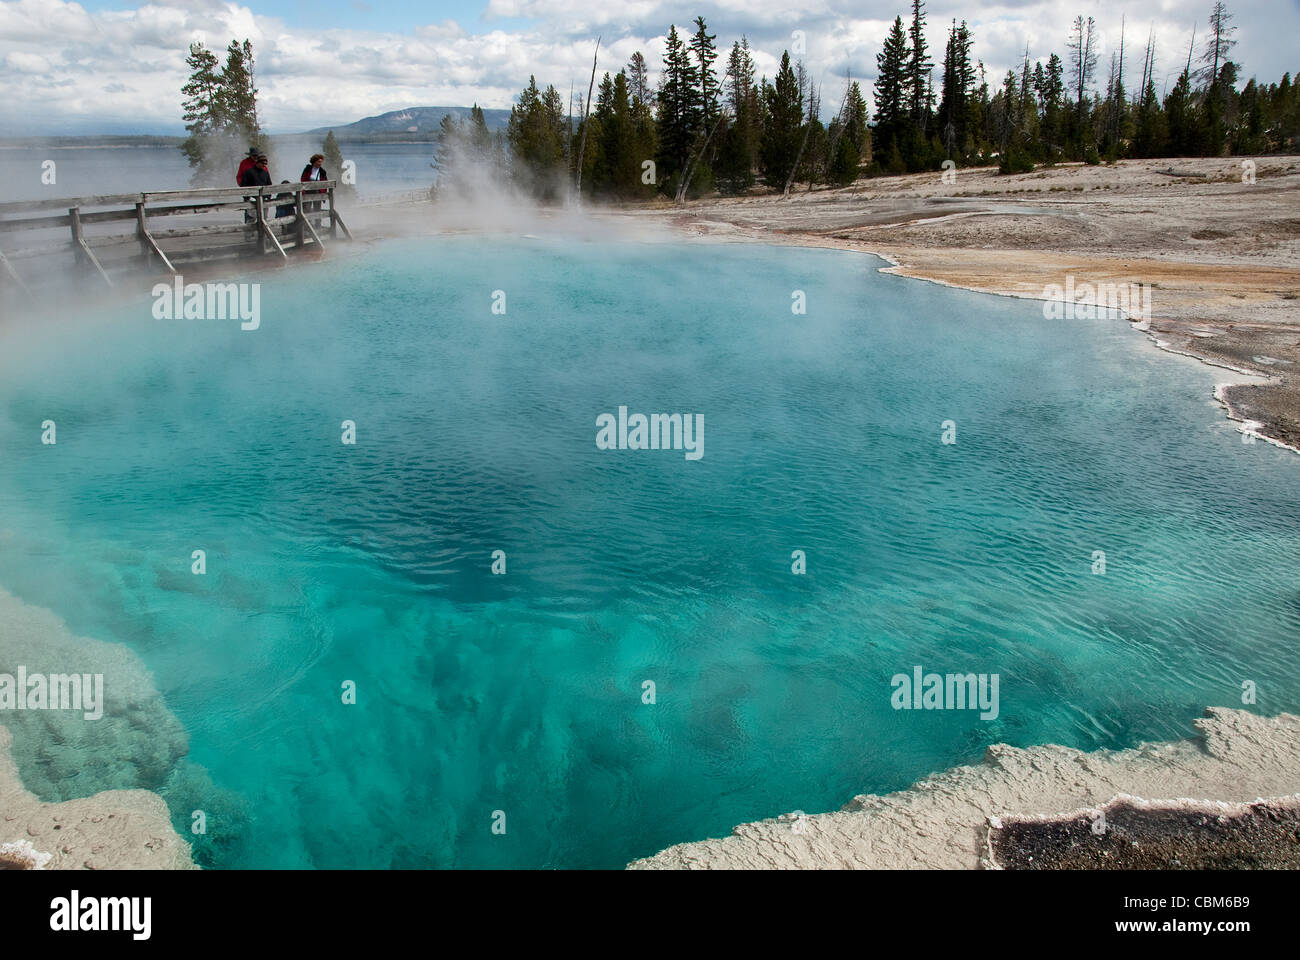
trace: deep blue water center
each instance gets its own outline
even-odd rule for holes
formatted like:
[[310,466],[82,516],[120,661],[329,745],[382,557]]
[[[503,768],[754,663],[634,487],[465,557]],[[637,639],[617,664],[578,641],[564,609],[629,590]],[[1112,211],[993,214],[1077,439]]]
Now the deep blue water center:
[[[901,789],[933,770],[976,761],[990,742],[1112,748],[1189,735],[1205,705],[1240,706],[1243,680],[1256,684],[1260,713],[1300,709],[1300,458],[1262,443],[1246,445],[1209,399],[1215,371],[1160,352],[1118,319],[1045,321],[1038,303],[981,296],[877,273],[878,261],[847,252],[746,245],[618,243],[460,237],[389,242],[357,256],[242,278],[261,283],[261,329],[245,333],[234,320],[155,320],[145,296],[68,335],[56,322],[25,330],[0,361],[0,586],[63,617],[78,634],[132,647],[190,736],[189,763],[207,768],[217,815],[195,847],[205,865],[225,867],[607,867],[788,810],[835,810],[856,794]],[[914,668],[1000,675],[1000,715],[892,709],[890,677]],[[597,449],[596,417],[623,404],[632,412],[702,414],[705,453]],[[193,800],[162,791],[187,839]],[[45,418],[58,422],[57,447],[38,443]],[[207,551],[207,575],[191,574],[192,550]],[[356,422],[356,445],[342,444],[342,420]],[[791,313],[792,291],[805,291],[807,314]],[[806,552],[807,574],[791,573],[794,550]],[[507,573],[491,573],[494,550],[505,551]],[[356,683],[356,705],[342,703],[343,682]],[[950,419],[958,442],[940,442]]]

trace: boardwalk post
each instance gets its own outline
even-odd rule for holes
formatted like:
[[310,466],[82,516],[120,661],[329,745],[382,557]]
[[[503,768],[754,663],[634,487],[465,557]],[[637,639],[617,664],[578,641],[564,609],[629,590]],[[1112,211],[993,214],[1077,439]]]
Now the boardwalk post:
[[69,216],[74,256],[78,264],[85,263],[84,249],[84,240],[80,216],[79,207],[69,207]]
[[349,240],[353,239],[352,235],[346,224],[336,210],[335,201],[335,190],[333,184],[328,189],[330,221],[330,232],[332,237],[336,237],[339,229],[343,231],[344,236]]
[[148,235],[145,203],[143,199],[136,203],[137,236],[139,240],[143,259],[148,263],[153,251],[147,239]]
[[257,220],[257,227],[259,234],[259,250],[264,255],[268,252],[266,242],[268,238],[274,248],[283,258],[287,259],[287,254],[276,237],[265,213],[266,187],[260,186],[256,198]]
[[266,254],[265,234],[266,226],[264,200],[262,190],[264,188],[259,187],[258,192],[255,198],[256,220],[256,229],[258,237],[258,248],[260,253]]
[[142,196],[142,200],[136,204],[137,234],[144,252],[144,258],[147,265],[150,261],[150,255],[156,255],[171,274],[176,275],[177,271],[148,230],[147,225],[146,202]]
[[296,195],[296,202],[295,206],[296,216],[296,246],[299,248],[303,247],[305,242],[305,233],[306,219],[304,209],[304,191],[299,189]]
[[73,241],[74,252],[79,262],[89,262],[97,271],[101,277],[109,287],[114,286],[85,239],[80,218],[80,210],[78,206],[69,207],[69,218]]

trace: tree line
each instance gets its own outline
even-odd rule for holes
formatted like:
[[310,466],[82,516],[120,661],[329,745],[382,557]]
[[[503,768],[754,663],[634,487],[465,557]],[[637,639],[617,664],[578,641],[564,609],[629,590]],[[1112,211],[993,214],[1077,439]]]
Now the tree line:
[[909,18],[895,17],[878,52],[872,118],[857,80],[846,78],[828,123],[823,123],[822,87],[803,64],[784,51],[775,78],[758,77],[747,38],[735,40],[724,58],[702,16],[685,32],[669,26],[658,84],[651,86],[645,57],[638,51],[616,75],[603,74],[594,103],[584,110],[581,90],[566,102],[554,85],[540,88],[533,76],[518,98],[505,132],[492,139],[466,121],[443,131],[448,156],[469,139],[495,142],[473,154],[493,172],[543,199],[554,200],[579,181],[584,195],[620,200],[743,193],[760,184],[769,191],[788,192],[794,184],[848,184],[859,177],[936,170],[949,160],[960,166],[997,164],[1003,172],[1023,172],[1041,163],[1264,153],[1295,148],[1300,125],[1300,98],[1288,72],[1279,83],[1262,84],[1251,78],[1240,90],[1240,66],[1232,57],[1234,28],[1224,2],[1214,3],[1199,51],[1193,42],[1174,88],[1161,91],[1156,82],[1157,39],[1150,31],[1141,50],[1129,45],[1125,29],[1104,75],[1098,73],[1099,28],[1094,18],[1077,17],[1069,27],[1063,55],[1032,62],[1027,49],[1019,67],[991,85],[982,61],[973,59],[975,39],[969,24],[952,20],[938,64],[927,42],[925,0],[912,0]]
[[[1231,15],[1222,0],[1214,3],[1198,50],[1194,36],[1172,90],[1156,84],[1157,38],[1149,31],[1141,50],[1131,46],[1122,20],[1119,43],[1103,76],[1098,73],[1099,28],[1094,18],[1076,17],[1066,34],[1065,51],[1031,63],[1029,54],[994,87],[973,54],[975,38],[967,22],[952,21],[937,65],[927,40],[925,0],[912,0],[908,19],[895,17],[876,57],[872,117],[858,80],[846,77],[828,123],[823,121],[822,87],[803,63],[784,51],[775,78],[758,77],[749,42],[743,35],[723,55],[702,16],[683,32],[670,25],[657,84],[639,51],[616,74],[604,73],[589,105],[579,89],[565,100],[553,84],[542,88],[532,76],[513,107],[506,130],[492,135],[477,104],[466,119],[443,118],[435,157],[439,191],[464,192],[507,181],[544,201],[559,200],[580,185],[583,195],[612,200],[680,199],[709,193],[738,194],[756,188],[785,193],[797,185],[845,185],[860,177],[940,169],[947,160],[961,166],[997,164],[1003,173],[1023,172],[1043,163],[1159,157],[1259,154],[1296,148],[1300,124],[1300,96],[1289,72],[1277,83],[1241,82]],[[199,182],[224,182],[248,145],[262,145],[251,43],[231,41],[224,64],[200,43],[189,47],[190,78],[183,90],[187,138],[183,147]],[[329,142],[328,164],[338,163],[337,144]]]

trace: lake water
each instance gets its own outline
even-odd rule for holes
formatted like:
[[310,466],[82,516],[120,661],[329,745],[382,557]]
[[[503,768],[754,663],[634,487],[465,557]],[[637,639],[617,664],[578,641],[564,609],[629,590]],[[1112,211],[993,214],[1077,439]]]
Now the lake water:
[[[1210,399],[1214,370],[1158,351],[1120,320],[1044,321],[1039,303],[989,297],[876,273],[879,261],[845,252],[746,245],[604,243],[469,237],[388,242],[358,256],[261,275],[261,329],[245,333],[235,321],[155,321],[145,297],[100,316],[50,318],[0,342],[0,587],[61,615],[78,634],[131,647],[188,735],[187,776],[132,761],[138,739],[94,743],[99,765],[56,777],[38,739],[15,742],[20,771],[50,799],[126,784],[160,789],[202,864],[223,867],[614,867],[678,841],[726,835],[734,824],[788,812],[835,810],[857,793],[898,790],[933,771],[978,760],[989,743],[1057,743],[1088,750],[1187,736],[1206,705],[1240,706],[1243,680],[1257,684],[1259,712],[1300,710],[1300,458],[1260,442],[1246,446]],[[891,677],[924,670],[998,674],[1001,696],[996,720],[965,710],[894,710]],[[596,419],[623,404],[633,412],[702,414],[704,453],[598,449]],[[208,834],[190,837],[192,810],[209,811]],[[39,443],[43,420],[57,421],[57,445]],[[206,575],[191,573],[193,550],[206,550]],[[805,291],[807,314],[791,313],[793,290]],[[342,421],[356,422],[356,444],[342,443]],[[807,573],[792,573],[793,551],[805,551]]]
[[[53,147],[19,148],[0,146],[0,202],[185,189],[192,187],[190,166],[179,149],[172,147]],[[427,190],[435,177],[430,165],[436,148],[430,143],[388,144],[343,144],[343,158],[355,162],[357,194],[362,199],[411,190]],[[322,149],[317,139],[286,139],[273,142],[270,169],[274,181],[297,181],[311,154]],[[42,182],[44,161],[54,160],[54,184]],[[233,169],[229,186],[235,183]],[[337,178],[341,171],[330,171]]]

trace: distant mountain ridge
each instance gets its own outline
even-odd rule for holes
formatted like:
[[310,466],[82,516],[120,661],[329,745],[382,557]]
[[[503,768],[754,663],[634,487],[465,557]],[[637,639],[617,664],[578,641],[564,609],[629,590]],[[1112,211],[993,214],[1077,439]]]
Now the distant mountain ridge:
[[[325,135],[332,129],[339,141],[372,139],[393,140],[427,140],[437,136],[443,116],[451,115],[459,119],[468,120],[472,108],[461,106],[426,106],[401,109],[366,118],[344,125],[324,126],[305,131],[304,135]],[[499,109],[483,109],[485,122],[491,132],[507,126],[510,111]]]

